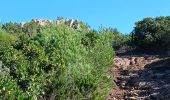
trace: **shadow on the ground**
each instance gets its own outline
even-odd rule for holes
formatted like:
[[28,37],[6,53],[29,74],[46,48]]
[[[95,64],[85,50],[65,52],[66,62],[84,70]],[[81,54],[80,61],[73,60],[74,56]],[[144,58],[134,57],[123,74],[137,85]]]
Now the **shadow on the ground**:
[[[132,76],[129,78],[122,81],[126,81],[126,88],[127,88],[131,89],[128,91],[132,91],[131,90],[135,92],[135,91],[138,92],[138,97],[144,98],[148,100],[170,100],[170,58],[169,58],[162,60],[146,65],[144,69],[142,70],[131,70],[130,69],[129,74],[136,74],[139,76]],[[124,72],[121,73],[125,74]],[[132,95],[134,94],[129,94]],[[128,94],[127,95],[128,97]]]

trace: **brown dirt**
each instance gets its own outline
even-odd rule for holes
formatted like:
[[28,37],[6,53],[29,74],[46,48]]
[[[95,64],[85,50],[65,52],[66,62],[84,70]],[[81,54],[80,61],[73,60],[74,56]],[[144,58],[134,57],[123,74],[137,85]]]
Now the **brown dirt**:
[[115,65],[116,66],[115,69],[112,74],[116,77],[115,78],[114,80],[117,86],[112,89],[109,93],[106,99],[107,100],[170,100],[170,58],[166,57],[162,57],[155,55],[142,55],[138,56],[132,55],[134,56],[118,56],[114,59]]

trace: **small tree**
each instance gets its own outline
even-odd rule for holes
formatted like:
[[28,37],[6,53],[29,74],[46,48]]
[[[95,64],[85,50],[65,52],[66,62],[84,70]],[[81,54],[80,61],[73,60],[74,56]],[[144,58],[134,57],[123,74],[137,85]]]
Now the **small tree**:
[[146,18],[141,21],[139,21],[137,22],[135,27],[132,33],[132,37],[133,43],[134,43],[141,48],[154,48],[152,49],[160,48],[161,46],[162,50],[167,48],[169,45],[170,36],[169,32],[170,22],[170,17],[168,16],[166,17],[162,17],[150,18]]

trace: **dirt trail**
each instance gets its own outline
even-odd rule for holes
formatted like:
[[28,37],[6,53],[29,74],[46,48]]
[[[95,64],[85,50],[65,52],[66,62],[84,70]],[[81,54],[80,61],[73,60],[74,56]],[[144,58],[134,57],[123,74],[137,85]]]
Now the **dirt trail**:
[[161,57],[153,55],[142,55],[140,56],[119,56],[114,59],[115,65],[116,67],[113,73],[115,77],[115,80],[114,80],[117,86],[109,92],[109,97],[108,95],[107,100],[170,100],[170,59],[167,57]]

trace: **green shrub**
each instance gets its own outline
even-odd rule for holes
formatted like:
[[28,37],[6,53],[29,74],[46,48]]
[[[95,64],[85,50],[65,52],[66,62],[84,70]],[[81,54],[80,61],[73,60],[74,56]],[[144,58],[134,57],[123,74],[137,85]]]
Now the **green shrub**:
[[[98,31],[100,32],[95,31],[79,30],[77,31],[64,25],[55,25],[48,28],[44,28],[41,32],[37,33],[33,36],[29,37],[28,35],[23,34],[16,38],[14,36],[4,32],[0,32],[0,39],[5,39],[1,42],[3,48],[0,48],[0,56],[3,63],[3,68],[9,69],[9,72],[7,76],[8,80],[4,79],[1,75],[2,83],[0,83],[0,89],[2,92],[1,97],[8,96],[6,90],[7,91],[11,91],[11,98],[29,99],[42,98],[47,98],[49,99],[53,97],[60,100],[67,99],[104,99],[108,90],[113,86],[113,82],[111,77],[109,77],[106,73],[107,68],[112,66],[113,62],[114,53],[112,49],[112,42],[113,36],[112,32],[106,31],[105,29]],[[8,88],[9,84],[13,87]],[[6,91],[3,91],[4,86]],[[7,43],[3,41],[7,41]]]
[[8,22],[10,23],[6,23],[2,25],[2,29],[6,30],[7,32],[13,34],[18,33],[22,33],[22,28],[20,24],[16,23]]
[[3,71],[3,74],[2,72],[1,70],[0,81],[0,99],[5,99],[6,100],[6,99],[10,100],[8,99],[12,100],[20,98],[25,99],[23,97],[27,94],[23,94],[25,93],[18,87],[17,83],[12,77],[7,74],[7,72]]
[[[11,35],[3,30],[1,28],[0,31],[0,43],[1,47],[2,47],[10,45],[14,43],[15,43],[16,39],[16,37],[12,35]],[[4,45],[5,46],[3,46],[3,45]]]
[[133,46],[131,42],[131,37],[129,35],[125,35],[120,33],[118,34],[114,34],[113,37],[113,47],[114,49],[118,49],[124,46]]
[[[166,17],[162,17],[150,18],[146,18],[141,21],[139,21],[137,22],[133,32],[132,33],[132,37],[133,43],[140,47],[141,48],[149,49],[158,51],[159,50],[165,50],[169,48],[170,38],[169,38],[170,36],[169,31],[170,33],[169,29],[170,23],[170,17],[168,16]],[[162,49],[157,49],[160,48]]]
[[81,40],[83,45],[88,48],[94,47],[94,46],[96,43],[99,36],[97,32],[98,31],[93,30],[88,32],[87,32],[82,39],[83,40]]

